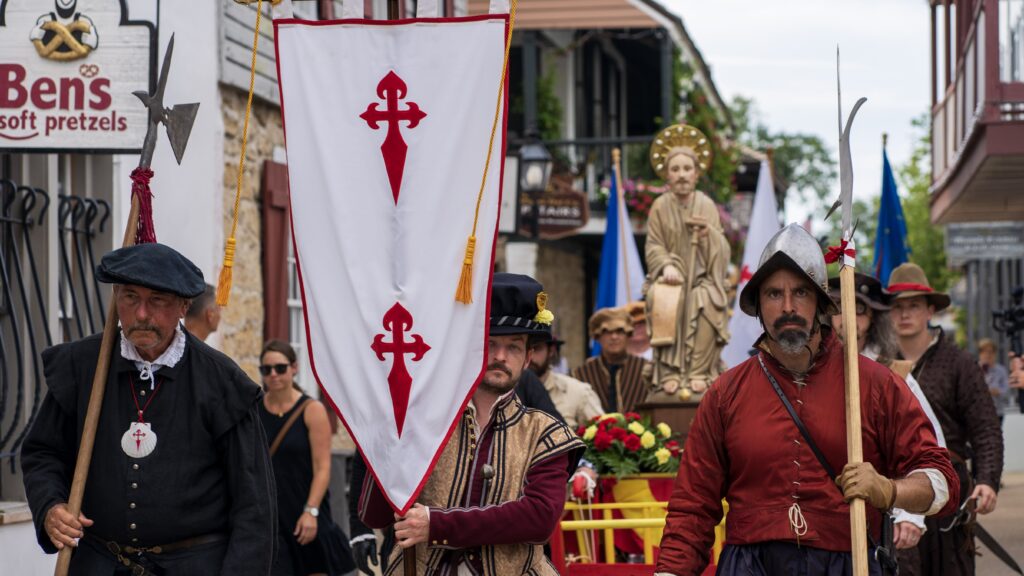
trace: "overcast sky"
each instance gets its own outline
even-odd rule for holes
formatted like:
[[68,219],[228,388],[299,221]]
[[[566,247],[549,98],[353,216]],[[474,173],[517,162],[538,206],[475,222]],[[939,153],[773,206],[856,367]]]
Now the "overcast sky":
[[[857,115],[851,135],[856,197],[865,199],[879,194],[881,187],[881,133],[889,132],[888,153],[893,166],[904,163],[910,156],[914,133],[910,120],[928,111],[930,104],[930,15],[926,0],[661,0],[671,10],[681,16],[689,34],[710,67],[718,92],[727,100],[738,94],[755,99],[763,120],[773,131],[804,132],[819,135],[830,147],[836,160],[838,144],[835,57],[836,45],[841,49],[844,116],[860,96],[869,98]],[[787,203],[787,221],[803,221],[808,211],[791,197]],[[819,209],[815,215],[818,221],[825,214]]]

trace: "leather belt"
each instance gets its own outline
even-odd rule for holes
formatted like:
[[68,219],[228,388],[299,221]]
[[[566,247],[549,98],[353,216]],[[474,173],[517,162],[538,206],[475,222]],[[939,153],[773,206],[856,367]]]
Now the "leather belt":
[[190,538],[169,544],[144,547],[124,545],[111,541],[106,540],[90,532],[85,532],[85,538],[100,545],[114,556],[123,565],[129,568],[133,576],[155,576],[153,572],[145,566],[126,556],[131,555],[152,554],[157,555],[182,550],[201,545],[210,544],[227,540],[227,535],[222,533],[213,533]]

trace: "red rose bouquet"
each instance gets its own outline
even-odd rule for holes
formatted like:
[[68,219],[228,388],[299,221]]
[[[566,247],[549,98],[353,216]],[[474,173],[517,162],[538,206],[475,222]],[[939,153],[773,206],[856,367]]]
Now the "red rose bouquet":
[[599,474],[619,477],[641,473],[673,473],[679,468],[681,448],[670,427],[666,423],[651,424],[650,419],[633,412],[623,414],[611,413],[595,417],[587,424],[579,427],[577,432],[587,446],[584,458],[595,465]]

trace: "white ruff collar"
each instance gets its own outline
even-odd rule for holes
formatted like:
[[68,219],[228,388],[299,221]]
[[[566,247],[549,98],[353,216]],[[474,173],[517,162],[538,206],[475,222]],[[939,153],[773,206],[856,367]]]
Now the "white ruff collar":
[[183,356],[186,340],[185,335],[179,323],[175,330],[175,336],[168,348],[153,362],[146,361],[140,356],[135,346],[122,333],[121,342],[121,356],[127,360],[132,361],[140,372],[140,380],[149,381],[152,390],[154,386],[153,374],[162,367],[174,367]]

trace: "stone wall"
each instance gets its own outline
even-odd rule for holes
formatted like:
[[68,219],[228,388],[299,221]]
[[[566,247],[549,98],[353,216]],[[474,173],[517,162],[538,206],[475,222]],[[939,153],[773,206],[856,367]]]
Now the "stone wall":
[[[240,197],[232,287],[229,304],[223,311],[219,331],[222,335],[221,350],[237,362],[255,381],[259,381],[257,369],[263,337],[264,311],[262,268],[262,251],[261,186],[264,160],[272,159],[275,147],[284,147],[284,137],[281,114],[277,106],[254,99],[248,129],[247,148],[242,190]],[[247,93],[230,87],[221,86],[221,107],[224,125],[224,158],[223,187],[224,209],[224,236],[229,238],[231,231]]]
[[560,338],[566,342],[562,349],[570,368],[578,366],[586,359],[583,353],[588,339],[586,332],[587,317],[583,314],[587,307],[583,305],[585,293],[584,263],[582,251],[569,249],[573,246],[567,242],[559,244],[541,244],[538,251],[536,277],[549,295],[549,307],[556,316],[555,328]]

